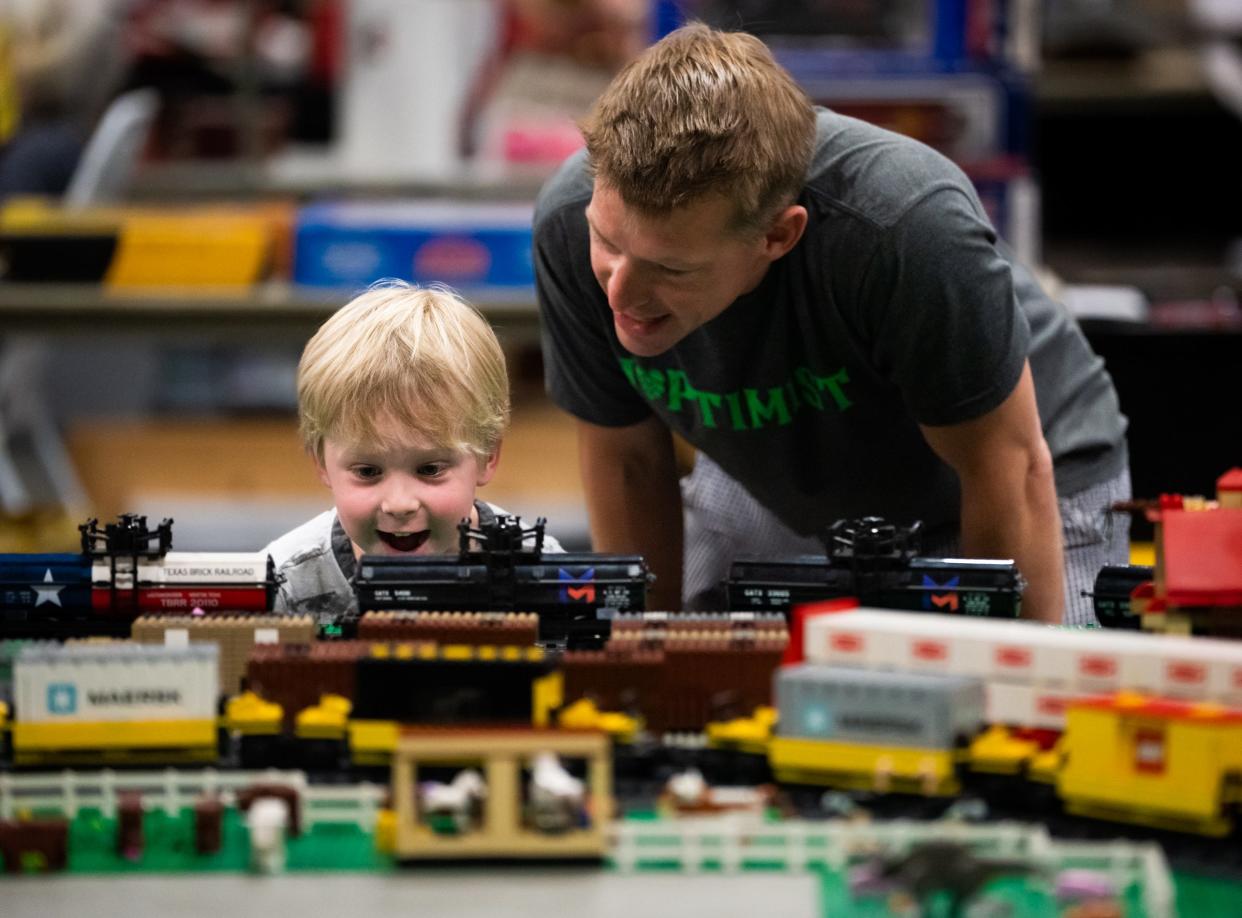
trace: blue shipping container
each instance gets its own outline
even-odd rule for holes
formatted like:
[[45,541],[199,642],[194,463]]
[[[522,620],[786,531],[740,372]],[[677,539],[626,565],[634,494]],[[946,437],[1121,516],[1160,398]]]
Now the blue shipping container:
[[480,288],[533,289],[531,206],[420,201],[374,202],[341,201],[311,204],[298,211],[295,250],[294,279],[297,284],[320,287],[355,288],[389,276],[421,284],[440,283],[463,289]]

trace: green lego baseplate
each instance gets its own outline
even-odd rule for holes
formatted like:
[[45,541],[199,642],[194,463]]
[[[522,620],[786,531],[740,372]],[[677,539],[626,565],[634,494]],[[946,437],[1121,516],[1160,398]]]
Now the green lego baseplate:
[[[143,813],[143,848],[127,857],[116,851],[117,819],[90,808],[83,809],[70,821],[68,872],[78,874],[182,873],[195,872],[245,872],[250,870],[250,845],[243,815],[231,807],[223,810],[219,851],[201,855],[194,850],[194,812],[188,808],[172,814],[156,809]],[[377,850],[374,834],[349,824],[320,824],[287,841],[285,871],[292,872],[344,871],[390,873],[400,868],[391,857]],[[1048,882],[1036,879],[1004,878],[987,885],[976,902],[1012,918],[1054,918],[1065,911],[1053,898]],[[1231,915],[1242,894],[1242,881],[1182,872],[1174,874],[1177,915]],[[881,916],[893,914],[894,902],[886,897],[852,899],[846,872],[812,864],[806,869],[819,878],[820,914],[827,916]],[[761,854],[745,859],[737,868],[749,872],[780,872],[788,869],[776,852],[771,859]],[[1125,918],[1146,918],[1140,889],[1131,886],[1122,897]],[[642,872],[670,872],[682,869],[676,863],[656,858],[630,868]],[[664,818],[649,810],[626,814],[629,820],[660,824]],[[706,856],[698,868],[704,873],[723,872],[723,864]],[[948,902],[944,896],[932,902],[933,908],[947,908]],[[40,863],[23,863],[24,870],[39,871]]]

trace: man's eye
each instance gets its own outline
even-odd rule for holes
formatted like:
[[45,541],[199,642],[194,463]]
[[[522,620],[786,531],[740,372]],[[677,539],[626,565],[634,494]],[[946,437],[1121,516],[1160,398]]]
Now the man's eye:
[[660,266],[660,271],[667,276],[675,277],[689,275],[691,271],[683,269],[678,269],[665,266]]
[[618,251],[614,245],[606,241],[592,230],[590,236],[593,244],[609,253],[614,254]]

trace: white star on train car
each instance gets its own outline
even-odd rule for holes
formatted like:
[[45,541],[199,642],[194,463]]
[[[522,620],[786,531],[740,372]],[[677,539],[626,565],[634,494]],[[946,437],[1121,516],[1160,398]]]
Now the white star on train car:
[[[36,595],[35,602],[36,607],[44,603],[48,603],[63,607],[59,594],[65,588],[61,586],[41,586],[37,584],[31,584]],[[48,584],[55,582],[49,567],[42,582]]]

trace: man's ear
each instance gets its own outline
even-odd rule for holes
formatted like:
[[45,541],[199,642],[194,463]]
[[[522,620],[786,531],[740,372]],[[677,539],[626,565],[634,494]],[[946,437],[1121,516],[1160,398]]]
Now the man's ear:
[[476,480],[476,486],[480,487],[486,485],[493,477],[497,468],[500,456],[501,448],[501,444],[498,443],[486,460],[480,460],[478,476]]
[[763,237],[764,252],[769,261],[774,261],[784,256],[794,247],[804,234],[808,221],[808,215],[805,207],[797,204],[791,204],[779,212],[770,224]]

